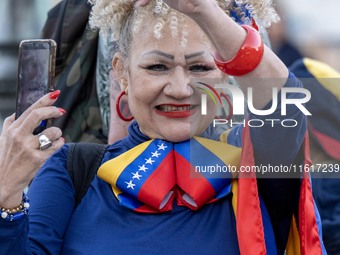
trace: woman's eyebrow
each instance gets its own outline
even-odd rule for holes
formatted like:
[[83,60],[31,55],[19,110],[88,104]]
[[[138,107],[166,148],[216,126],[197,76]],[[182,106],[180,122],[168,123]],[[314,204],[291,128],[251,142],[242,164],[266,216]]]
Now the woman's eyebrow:
[[153,50],[149,52],[143,54],[143,57],[148,55],[152,55],[154,54],[162,56],[172,60],[176,59],[175,58],[175,56],[170,54],[168,54],[164,52],[156,50]]
[[199,52],[194,53],[187,55],[185,55],[185,59],[187,60],[191,58],[194,58],[199,57],[205,54],[205,51],[201,51]]
[[[152,51],[144,53],[143,56],[143,57],[148,55],[152,55],[154,54],[162,56],[169,59],[174,60],[175,58],[175,56],[164,52],[162,51],[156,50],[152,50]],[[193,58],[199,57],[205,54],[207,52],[203,51],[199,51],[201,52],[197,52],[190,54],[184,56],[186,60]]]

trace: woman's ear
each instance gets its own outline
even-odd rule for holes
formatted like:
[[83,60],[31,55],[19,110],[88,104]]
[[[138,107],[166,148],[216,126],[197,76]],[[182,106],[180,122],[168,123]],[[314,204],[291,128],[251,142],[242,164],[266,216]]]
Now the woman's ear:
[[113,58],[112,62],[113,72],[114,70],[114,75],[119,83],[122,92],[123,91],[127,89],[127,73],[125,69],[124,60],[121,54],[120,53],[116,53]]

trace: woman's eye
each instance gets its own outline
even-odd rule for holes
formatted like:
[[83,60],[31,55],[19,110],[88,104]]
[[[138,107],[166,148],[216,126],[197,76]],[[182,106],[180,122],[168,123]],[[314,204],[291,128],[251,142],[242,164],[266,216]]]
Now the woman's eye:
[[154,65],[150,65],[145,68],[145,69],[153,71],[167,71],[168,69],[166,65],[162,64],[152,64]]
[[202,65],[193,65],[189,67],[189,70],[193,72],[207,72],[213,70],[215,70],[215,67],[214,66]]

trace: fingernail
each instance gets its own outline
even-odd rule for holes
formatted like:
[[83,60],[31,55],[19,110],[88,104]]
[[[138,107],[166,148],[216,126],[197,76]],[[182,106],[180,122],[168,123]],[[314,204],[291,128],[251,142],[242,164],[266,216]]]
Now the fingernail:
[[65,143],[65,138],[63,137],[58,138],[64,143]]
[[53,92],[49,95],[50,99],[54,100],[58,98],[60,94],[60,90],[57,90]]
[[59,111],[63,114],[67,113],[66,112],[66,110],[62,108],[58,108]]

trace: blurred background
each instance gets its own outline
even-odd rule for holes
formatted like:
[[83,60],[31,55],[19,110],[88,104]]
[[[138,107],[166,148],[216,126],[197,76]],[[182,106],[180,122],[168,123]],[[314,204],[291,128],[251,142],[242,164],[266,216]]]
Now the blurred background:
[[18,46],[20,41],[24,39],[29,39],[38,38],[41,30],[46,19],[48,10],[61,0],[0,0],[0,129],[1,129],[3,119],[13,113],[15,109],[16,83],[17,77],[17,66]]
[[[269,34],[272,41],[274,51],[285,52],[285,46],[290,46],[300,52],[301,55],[323,61],[330,65],[339,71],[340,69],[340,17],[339,13],[340,7],[340,0],[274,0],[277,11],[282,19],[278,24],[274,24],[270,29]],[[290,52],[294,56],[292,52],[287,49],[286,58],[289,58]]]
[[[339,13],[340,7],[340,0],[276,0],[275,4],[281,17],[281,22],[272,26],[269,33],[273,48],[284,61],[288,65],[296,59],[302,56],[314,58],[325,62],[329,64],[339,71],[340,69],[340,17]],[[61,0],[0,0],[0,124],[5,116],[7,116],[14,112],[15,106],[15,101],[17,66],[18,43],[23,39],[38,38],[46,19],[48,10]]]

